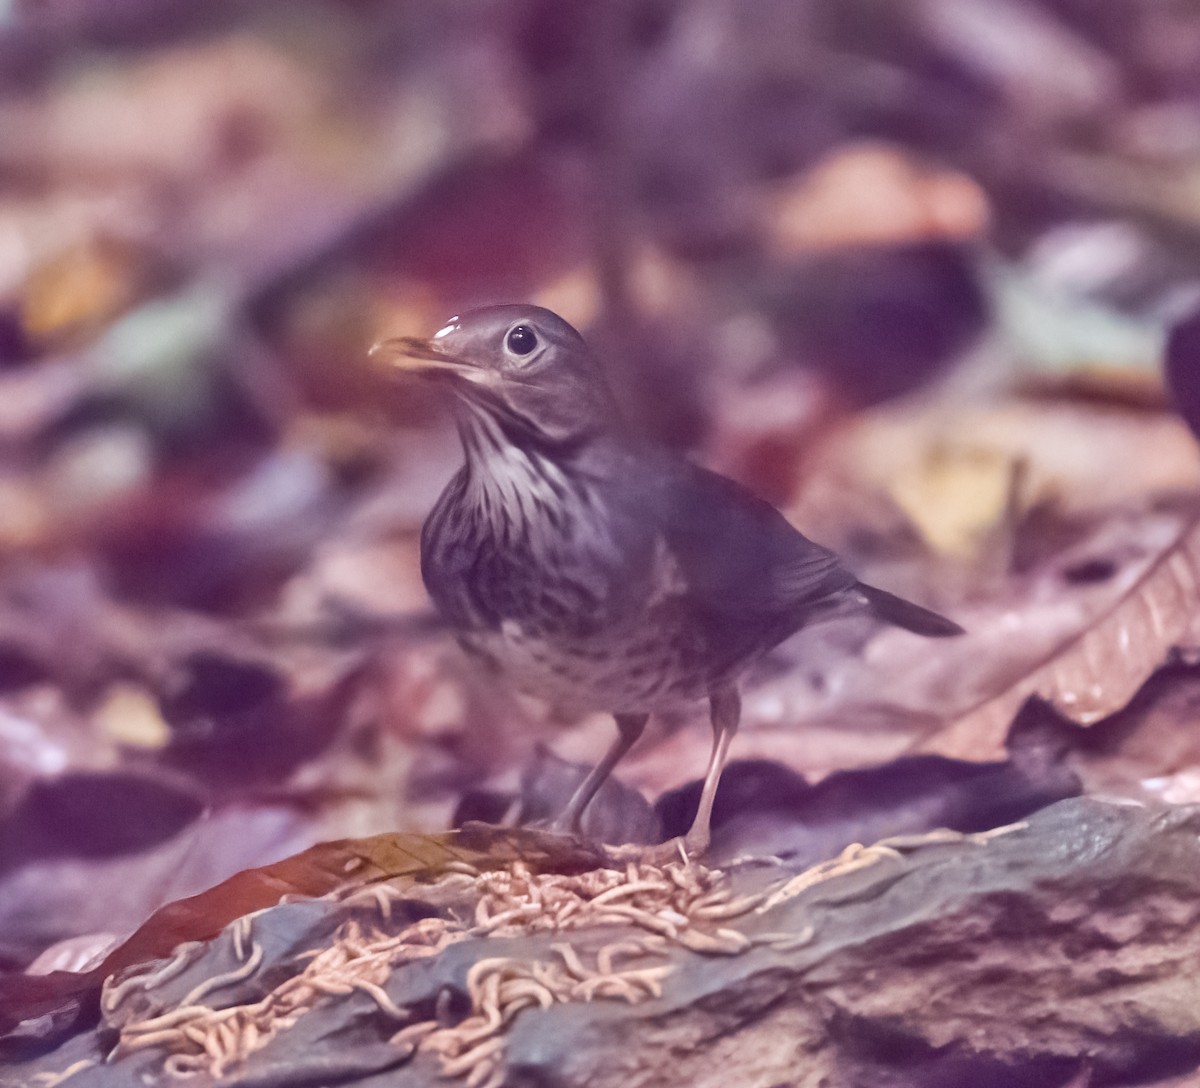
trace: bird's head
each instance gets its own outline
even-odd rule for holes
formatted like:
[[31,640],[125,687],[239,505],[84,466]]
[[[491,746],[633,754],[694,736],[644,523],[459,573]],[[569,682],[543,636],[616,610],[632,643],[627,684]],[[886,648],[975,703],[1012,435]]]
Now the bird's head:
[[549,310],[534,306],[504,305],[472,310],[454,318],[429,339],[406,337],[384,340],[372,347],[371,356],[398,370],[448,383],[463,404],[470,418],[498,426],[510,441],[556,445],[576,443],[614,426],[617,412],[602,370],[582,337],[570,324]]

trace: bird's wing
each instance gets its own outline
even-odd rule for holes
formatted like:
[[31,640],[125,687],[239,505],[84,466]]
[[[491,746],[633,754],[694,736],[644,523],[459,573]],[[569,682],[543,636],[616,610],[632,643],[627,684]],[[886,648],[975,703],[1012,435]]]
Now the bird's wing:
[[734,482],[684,461],[661,455],[653,515],[698,607],[713,614],[778,613],[813,605],[857,585],[855,577],[843,567],[833,553],[803,536],[772,506]]

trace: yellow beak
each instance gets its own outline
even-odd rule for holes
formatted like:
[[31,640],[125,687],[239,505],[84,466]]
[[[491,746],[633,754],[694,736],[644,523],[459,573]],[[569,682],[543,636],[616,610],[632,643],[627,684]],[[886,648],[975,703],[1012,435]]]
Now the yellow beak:
[[466,360],[446,352],[434,341],[411,337],[400,337],[381,340],[371,347],[368,357],[391,368],[405,372],[420,374],[448,373],[474,381],[481,381],[483,373],[480,368]]

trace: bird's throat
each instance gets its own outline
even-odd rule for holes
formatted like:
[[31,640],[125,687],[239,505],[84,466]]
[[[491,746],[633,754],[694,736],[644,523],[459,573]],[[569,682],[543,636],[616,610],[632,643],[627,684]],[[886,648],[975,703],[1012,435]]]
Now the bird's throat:
[[537,443],[522,441],[491,414],[473,406],[463,406],[458,411],[458,425],[466,459],[466,497],[490,525],[492,532],[502,540],[519,539],[531,541],[544,535],[560,522],[559,511],[581,498],[569,467]]

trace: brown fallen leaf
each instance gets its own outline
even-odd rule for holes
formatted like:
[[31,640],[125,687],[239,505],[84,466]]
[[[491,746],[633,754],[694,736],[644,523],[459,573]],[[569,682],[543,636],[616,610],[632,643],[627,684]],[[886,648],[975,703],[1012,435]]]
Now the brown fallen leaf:
[[350,872],[360,866],[356,853],[343,842],[320,845],[274,865],[242,872],[200,894],[171,903],[157,910],[145,924],[90,971],[80,973],[59,971],[43,975],[15,975],[0,979],[0,1042],[13,1033],[22,1038],[21,1023],[52,1015],[56,1020],[75,1004],[77,1015],[66,1017],[71,1023],[89,1013],[105,977],[131,965],[169,953],[178,943],[209,938],[238,916],[277,903],[285,894],[320,895],[348,879]]
[[894,511],[901,510],[923,542],[945,559],[960,555],[968,542],[1008,516],[1004,466],[1021,466],[1020,512],[1049,503],[1061,517],[1081,516],[1093,521],[1106,512],[1132,508],[1156,496],[1195,494],[1200,487],[1200,466],[1194,438],[1178,416],[1145,405],[1047,397],[1008,397],[982,405],[949,395],[920,406],[886,405],[841,426],[807,467],[802,493],[794,497],[786,511],[805,532],[838,551],[854,553],[847,532],[895,534]]
[[1200,515],[1191,514],[1165,548],[1108,607],[1077,632],[1062,640],[1023,674],[995,694],[953,718],[948,726],[939,727],[917,745],[918,749],[965,756],[1003,740],[1020,706],[1033,694],[1042,697],[1070,719],[1087,726],[1123,708],[1174,649],[1193,645],[1200,636]]
[[957,239],[977,237],[986,226],[989,215],[988,198],[978,183],[965,174],[925,165],[900,147],[881,142],[866,141],[843,146],[773,194],[764,217],[767,237],[774,251],[785,256],[849,244],[890,244],[929,239]]

